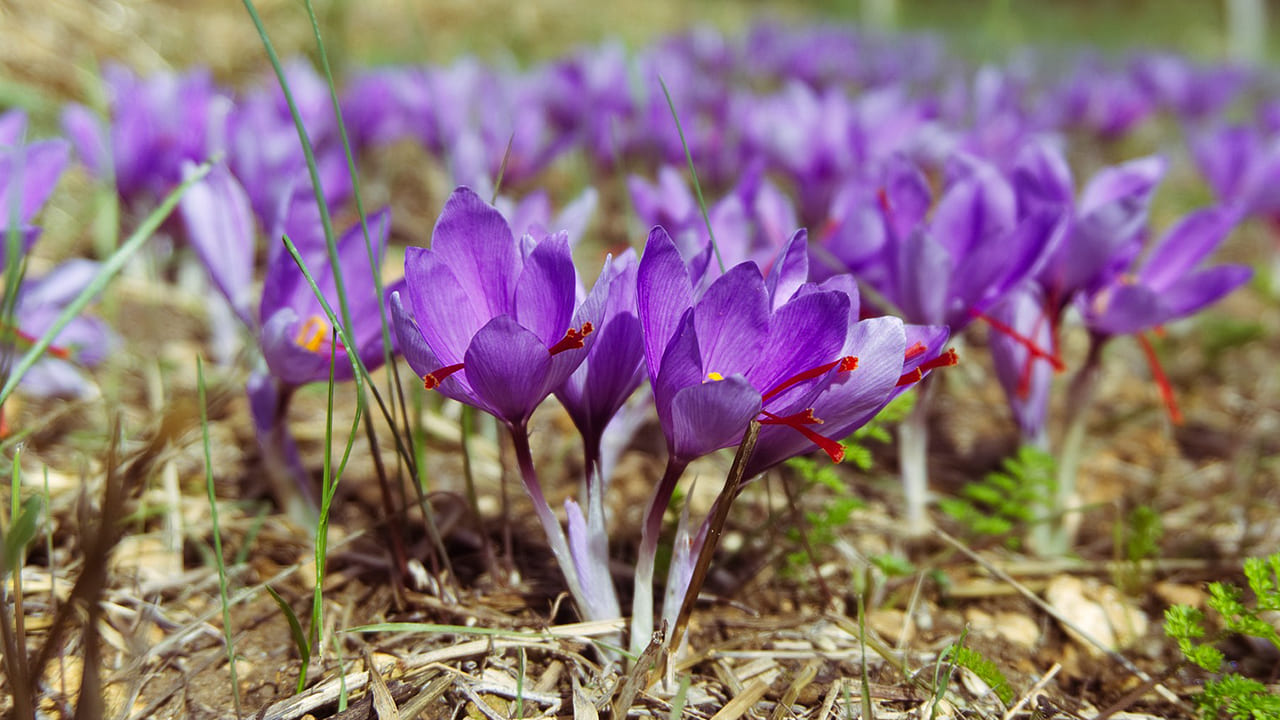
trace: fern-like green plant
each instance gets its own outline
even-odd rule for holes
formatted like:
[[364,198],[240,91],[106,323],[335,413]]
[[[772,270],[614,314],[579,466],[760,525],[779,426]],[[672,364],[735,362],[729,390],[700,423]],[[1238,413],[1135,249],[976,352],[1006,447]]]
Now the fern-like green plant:
[[[817,559],[810,556],[810,549],[829,545],[836,539],[841,529],[848,525],[854,512],[864,506],[863,501],[851,492],[845,480],[837,471],[837,466],[824,458],[800,456],[789,460],[784,464],[800,481],[798,498],[808,497],[815,488],[826,488],[827,493],[818,509],[806,511],[803,516],[804,527],[790,527],[783,534],[796,549],[784,555],[783,576],[797,577],[803,568],[810,567]],[[906,393],[889,404],[873,419],[841,442],[844,449],[844,463],[853,465],[863,472],[870,470],[873,463],[872,444],[889,444],[893,438],[890,428],[908,415],[914,404],[914,394]]]
[[1055,486],[1056,460],[1044,450],[1028,445],[1020,448],[1015,455],[1005,460],[1000,470],[989,473],[980,480],[966,484],[958,496],[942,499],[939,503],[940,509],[959,523],[972,535],[1002,538],[1011,549],[1020,546],[1027,527],[1042,519],[1037,517],[1037,508],[1045,507],[1053,496]]
[[[1205,614],[1198,609],[1184,605],[1174,605],[1165,612],[1165,634],[1176,641],[1187,661],[1216,676],[1205,683],[1203,691],[1196,699],[1202,718],[1215,719],[1225,716],[1237,720],[1273,720],[1280,717],[1280,695],[1259,681],[1233,672],[1221,674],[1226,657],[1213,643],[1221,634],[1206,641]],[[1275,623],[1262,616],[1264,612],[1280,610],[1280,551],[1265,558],[1250,558],[1244,562],[1244,573],[1255,602],[1246,605],[1244,590],[1229,583],[1210,583],[1208,607],[1220,617],[1224,631],[1261,639],[1280,649],[1280,631]]]

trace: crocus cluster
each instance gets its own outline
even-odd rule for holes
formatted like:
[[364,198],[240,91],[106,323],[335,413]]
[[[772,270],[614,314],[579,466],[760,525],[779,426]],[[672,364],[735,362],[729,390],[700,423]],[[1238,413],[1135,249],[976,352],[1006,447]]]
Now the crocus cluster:
[[[71,259],[32,279],[23,277],[28,255],[41,231],[31,223],[53,192],[67,163],[68,149],[65,140],[29,141],[27,117],[18,110],[0,115],[0,212],[4,219],[0,242],[0,258],[4,258],[4,282],[18,281],[12,314],[0,323],[0,373],[7,377],[17,356],[50,330],[65,307],[89,285],[97,272],[97,263],[82,259]],[[114,343],[114,334],[98,320],[83,316],[74,318],[59,331],[48,350],[19,380],[26,393],[44,396],[79,397],[90,394],[92,387],[80,369],[101,363]]]
[[[621,614],[609,563],[610,520],[603,501],[617,449],[651,411],[666,443],[666,467],[643,511],[634,580],[632,645],[643,646],[656,622],[653,576],[661,526],[685,470],[695,459],[739,443],[753,423],[760,431],[744,472],[753,478],[799,453],[821,451],[839,462],[842,440],[910,387],[922,395],[900,438],[910,528],[925,525],[929,373],[958,360],[947,344],[978,324],[1024,438],[1044,446],[1054,374],[1066,368],[1060,335],[1076,318],[1093,343],[1071,397],[1083,405],[1105,340],[1155,329],[1197,312],[1247,280],[1247,268],[1201,265],[1243,218],[1280,214],[1273,190],[1280,111],[1260,103],[1254,124],[1224,124],[1228,109],[1250,102],[1263,86],[1251,70],[1149,52],[1111,61],[1085,53],[1065,63],[1027,53],[1006,64],[971,68],[929,36],[887,37],[845,29],[759,27],[736,41],[704,29],[673,36],[632,54],[611,43],[528,68],[497,67],[467,57],[445,66],[396,67],[356,73],[339,93],[351,151],[416,142],[458,188],[444,202],[428,246],[406,249],[403,282],[381,287],[381,259],[390,235],[390,215],[379,211],[327,242],[325,217],[351,211],[352,179],[328,88],[305,62],[291,62],[284,72],[316,159],[311,172],[284,94],[273,83],[240,92],[218,87],[203,70],[141,78],[118,66],[105,71],[106,118],[78,105],[65,109],[63,126],[85,168],[114,184],[129,209],[144,210],[181,181],[190,163],[214,162],[214,169],[182,199],[180,234],[207,268],[221,306],[257,340],[248,394],[266,465],[283,503],[312,484],[286,424],[290,396],[304,384],[348,379],[399,352],[427,390],[483,410],[503,424],[515,448],[524,487],[581,614],[596,620]],[[1182,125],[1218,202],[1184,217],[1150,245],[1149,206],[1169,162],[1146,156],[1100,169],[1077,191],[1068,138],[1118,139],[1163,115]],[[557,213],[540,183],[549,169],[571,154],[598,177],[627,167],[633,248],[606,258],[588,290],[572,257],[594,252],[589,228],[598,195],[589,187]],[[548,499],[530,444],[530,420],[553,394],[582,435],[586,494],[565,502],[563,521]],[[28,222],[63,165],[64,146],[15,143],[14,120],[0,119],[0,145],[6,145],[0,188],[19,251],[30,244]],[[684,518],[677,531],[661,614],[673,621],[710,527]],[[25,158],[23,181],[10,181],[12,158]],[[300,261],[279,249],[281,236],[294,242]]]

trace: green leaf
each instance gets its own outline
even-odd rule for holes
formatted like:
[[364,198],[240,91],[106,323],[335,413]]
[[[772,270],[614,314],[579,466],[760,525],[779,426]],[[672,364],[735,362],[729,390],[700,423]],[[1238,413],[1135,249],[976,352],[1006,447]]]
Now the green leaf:
[[3,573],[0,578],[6,578],[11,571],[20,568],[25,558],[26,549],[34,540],[40,528],[40,518],[43,512],[43,499],[39,496],[32,496],[23,502],[15,518],[3,538]]

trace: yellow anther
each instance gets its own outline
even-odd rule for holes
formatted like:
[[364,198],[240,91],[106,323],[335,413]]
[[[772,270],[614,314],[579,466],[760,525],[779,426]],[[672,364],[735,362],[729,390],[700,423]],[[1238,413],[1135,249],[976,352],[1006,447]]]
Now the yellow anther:
[[317,315],[312,315],[302,324],[295,339],[296,344],[312,352],[319,352],[329,336],[330,327],[326,320]]
[[724,378],[722,374],[718,372],[713,371],[708,373],[707,378],[712,381],[722,381]]

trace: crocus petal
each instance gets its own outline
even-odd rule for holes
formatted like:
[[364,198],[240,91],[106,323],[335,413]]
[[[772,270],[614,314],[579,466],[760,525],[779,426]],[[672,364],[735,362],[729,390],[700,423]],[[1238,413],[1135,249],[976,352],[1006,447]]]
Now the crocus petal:
[[477,298],[470,296],[434,250],[410,247],[405,250],[405,277],[408,289],[409,304],[413,311],[413,315],[432,351],[443,364],[452,365],[462,361],[472,338],[489,319],[484,313],[486,309]]
[[651,381],[657,413],[670,443],[671,401],[675,394],[684,388],[699,384],[707,379],[702,370],[701,354],[693,322],[693,311],[691,307],[682,316],[672,339],[668,345],[661,361],[662,368],[656,377],[651,375]]
[[0,158],[0,218],[4,219],[3,226],[8,227],[11,213],[16,210],[18,224],[25,224],[31,220],[52,194],[67,163],[69,145],[63,140],[46,140],[8,149]]
[[535,409],[550,393],[547,383],[552,358],[541,339],[507,315],[500,315],[489,322],[475,334],[465,354],[465,372],[467,382],[497,417],[509,423],[516,424],[525,422]]
[[760,394],[746,379],[739,376],[731,376],[719,381],[711,381],[684,388],[675,394],[671,401],[670,450],[673,457],[686,462],[720,448],[735,444],[741,440],[748,424],[761,410]]
[[99,273],[100,263],[85,259],[73,259],[62,263],[37,280],[30,282],[24,286],[20,299],[20,306],[24,312],[43,307],[61,309],[81,293],[94,279]]
[[[205,265],[216,286],[247,325],[251,325],[250,314],[254,256],[254,221],[247,194],[225,166],[219,164],[203,179],[188,189],[181,199],[179,207],[187,229],[187,237]],[[194,166],[187,164],[183,172],[189,174],[194,171]]]
[[1167,170],[1167,162],[1162,156],[1150,156],[1101,170],[1092,178],[1081,193],[1078,203],[1078,212],[1082,217],[1117,202],[1128,203],[1134,201],[1145,204]]
[[924,231],[916,229],[899,246],[896,257],[897,294],[889,299],[896,301],[905,318],[913,322],[928,324],[940,324],[944,322],[948,289],[948,280],[953,277],[954,259],[944,246],[934,240]]
[[746,374],[757,361],[769,332],[770,316],[768,295],[756,264],[747,262],[737,265],[715,281],[694,307],[694,325],[702,355],[704,370],[726,376],[733,374]]
[[1014,227],[1016,203],[1013,188],[997,170],[985,165],[979,165],[973,174],[958,182],[948,189],[939,202],[930,225],[932,238],[949,250],[953,258],[962,258],[969,254],[982,243],[1006,234]]
[[448,199],[433,231],[432,248],[443,264],[449,268],[465,293],[487,308],[487,317],[511,313],[521,261],[511,230],[502,215],[467,187],[459,187]]
[[526,260],[516,286],[516,318],[521,325],[536,334],[548,348],[561,340],[569,326],[574,310],[574,298],[577,280],[567,238],[562,234],[548,236],[539,243]]
[[[1040,436],[1044,428],[1054,372],[1052,364],[1047,359],[1030,357],[1031,351],[1022,343],[1007,334],[993,330],[989,333],[989,348],[997,377],[1004,391],[1015,420],[1025,438],[1035,438]],[[1020,287],[990,310],[992,317],[1034,343],[1045,352],[1054,353],[1053,324],[1047,316],[1042,297],[1034,283]]]
[[[846,341],[851,323],[848,296],[840,292],[815,292],[796,297],[781,307],[772,319],[763,352],[747,377],[765,394],[780,383],[805,371],[828,363],[840,357],[839,353]],[[793,395],[804,391],[806,386],[824,379],[820,377],[790,388],[767,400],[766,405],[770,410],[786,406]]]
[[648,371],[651,378],[659,376],[663,356],[682,316],[693,305],[693,293],[688,271],[673,241],[662,226],[651,229],[637,272],[637,301],[639,315],[642,325]]
[[1137,281],[1158,290],[1167,288],[1183,277],[1218,247],[1234,225],[1234,216],[1222,209],[1202,209],[1186,216],[1167,232],[1165,236],[1152,252],[1138,274]]
[[64,109],[62,116],[62,127],[67,136],[73,144],[80,161],[95,177],[103,178],[110,166],[110,159],[108,154],[106,136],[101,120],[93,111],[81,105],[71,104]]
[[795,294],[796,290],[808,280],[808,242],[807,233],[803,228],[794,232],[773,263],[766,278],[766,285],[771,301],[771,308],[775,311],[785,303]]
[[1252,267],[1238,265],[1223,265],[1188,274],[1164,290],[1162,299],[1168,309],[1171,318],[1179,318],[1188,316],[1220,299],[1248,281],[1253,275]]
[[32,365],[22,377],[19,384],[25,394],[42,397],[84,398],[92,394],[92,385],[84,375],[75,365],[61,359],[45,356]]

